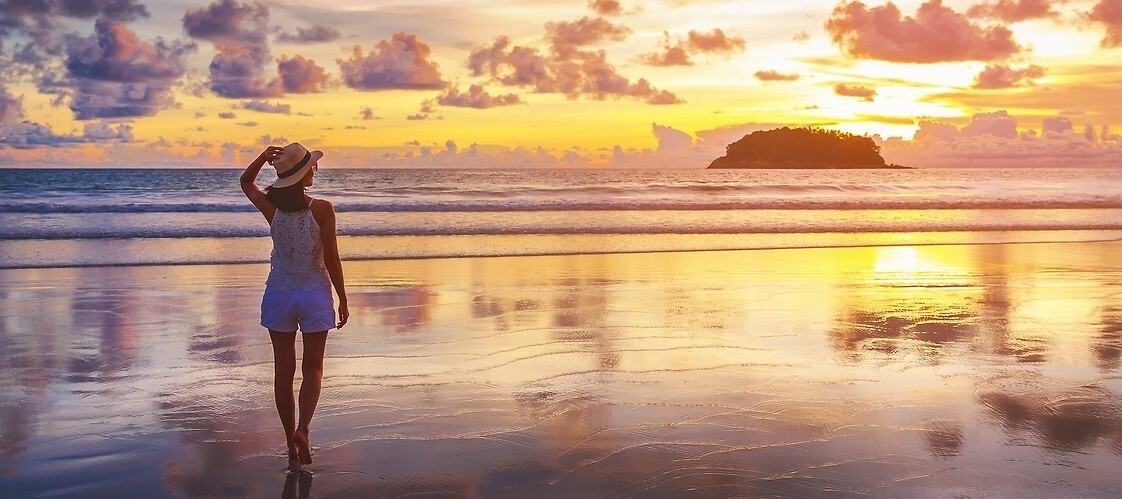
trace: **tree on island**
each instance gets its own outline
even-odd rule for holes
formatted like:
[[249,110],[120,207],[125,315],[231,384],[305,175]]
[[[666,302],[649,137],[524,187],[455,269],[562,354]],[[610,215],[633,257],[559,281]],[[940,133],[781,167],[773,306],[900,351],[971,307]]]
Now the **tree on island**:
[[838,131],[807,127],[796,128],[784,128],[754,132],[727,146],[726,155],[713,161],[708,168],[715,169],[732,169],[739,168],[752,169],[785,168],[795,169],[904,168],[898,165],[887,165],[879,153],[880,149],[871,138]]

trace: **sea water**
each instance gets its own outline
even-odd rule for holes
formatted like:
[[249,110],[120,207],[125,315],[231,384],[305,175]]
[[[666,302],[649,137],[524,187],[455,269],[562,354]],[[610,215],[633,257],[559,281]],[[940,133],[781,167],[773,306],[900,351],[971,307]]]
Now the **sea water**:
[[[1122,230],[1122,171],[1086,169],[761,170],[388,170],[323,168],[308,194],[334,202],[344,259],[357,259],[669,251],[895,244],[935,244],[1112,239]],[[268,253],[268,225],[239,190],[239,170],[137,169],[10,169],[0,189],[0,268],[137,264],[246,263],[265,261]],[[262,186],[272,179],[262,174]]]

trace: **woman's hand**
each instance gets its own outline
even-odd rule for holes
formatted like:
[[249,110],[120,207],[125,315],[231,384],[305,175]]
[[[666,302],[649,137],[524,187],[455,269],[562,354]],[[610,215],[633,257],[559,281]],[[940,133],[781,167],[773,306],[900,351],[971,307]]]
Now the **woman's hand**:
[[264,159],[266,163],[272,164],[276,160],[280,158],[283,153],[284,149],[281,147],[273,146],[269,146],[261,153],[260,158]]
[[338,307],[338,313],[339,321],[336,327],[337,329],[341,329],[348,321],[349,317],[349,311],[348,307],[347,302],[341,301]]

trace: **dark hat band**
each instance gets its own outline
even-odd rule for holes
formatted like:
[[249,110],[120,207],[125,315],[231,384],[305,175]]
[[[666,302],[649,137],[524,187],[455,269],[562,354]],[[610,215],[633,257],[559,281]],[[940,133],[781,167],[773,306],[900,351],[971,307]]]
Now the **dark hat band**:
[[301,169],[308,163],[312,156],[311,152],[306,152],[304,158],[291,168],[287,171],[278,173],[278,179],[283,179],[291,176],[297,173]]

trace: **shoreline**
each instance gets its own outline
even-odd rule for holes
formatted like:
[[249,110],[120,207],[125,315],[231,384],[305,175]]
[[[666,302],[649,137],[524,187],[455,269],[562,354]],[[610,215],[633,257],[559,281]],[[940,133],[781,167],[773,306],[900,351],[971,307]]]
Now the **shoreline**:
[[[967,231],[923,232],[691,234],[480,235],[426,236],[339,236],[342,260],[349,262],[431,259],[662,253],[915,246],[952,246],[982,244],[1047,244],[1108,242],[1122,240],[1122,230],[1058,230],[1054,231]],[[198,238],[178,239],[160,238],[53,240],[0,240],[0,270],[64,268],[189,265],[267,264],[272,242],[266,237]],[[243,259],[216,258],[214,253],[247,255]],[[106,255],[115,255],[119,259],[105,261]]]

